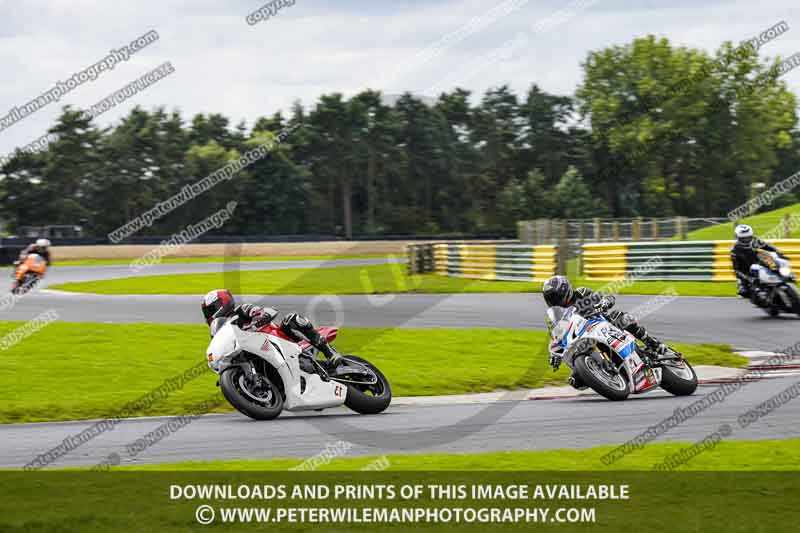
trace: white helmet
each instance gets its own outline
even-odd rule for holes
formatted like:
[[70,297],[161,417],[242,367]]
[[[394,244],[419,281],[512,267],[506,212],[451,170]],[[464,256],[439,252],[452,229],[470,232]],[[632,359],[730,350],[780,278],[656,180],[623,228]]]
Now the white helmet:
[[42,249],[47,249],[50,245],[51,244],[49,240],[44,238],[38,238],[35,243],[37,248]]
[[753,238],[753,230],[751,226],[744,224],[739,224],[735,229],[735,234],[738,242],[745,244],[750,244]]

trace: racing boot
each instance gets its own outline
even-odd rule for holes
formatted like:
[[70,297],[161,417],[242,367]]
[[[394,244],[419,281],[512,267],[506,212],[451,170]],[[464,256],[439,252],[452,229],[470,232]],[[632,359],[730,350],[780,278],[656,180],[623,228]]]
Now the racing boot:
[[744,298],[751,298],[751,284],[745,280],[737,277],[737,291],[738,295]]
[[758,307],[763,308],[767,308],[771,307],[766,291],[759,289],[755,289],[752,293],[752,300],[754,304]]
[[341,355],[332,348],[325,338],[324,339],[307,318],[295,313],[291,313],[285,317],[282,326],[284,328],[296,330],[308,339],[312,346],[316,348],[325,355],[327,361],[333,369],[342,361]]
[[331,367],[334,368],[342,362],[342,357],[318,332],[314,331],[314,335],[309,337],[311,344],[321,352],[323,353]]
[[645,333],[644,338],[639,339],[644,343],[646,347],[655,358],[657,360],[666,355],[669,350],[669,348],[658,339]]
[[569,377],[568,381],[569,385],[578,390],[585,390],[588,386],[574,373]]

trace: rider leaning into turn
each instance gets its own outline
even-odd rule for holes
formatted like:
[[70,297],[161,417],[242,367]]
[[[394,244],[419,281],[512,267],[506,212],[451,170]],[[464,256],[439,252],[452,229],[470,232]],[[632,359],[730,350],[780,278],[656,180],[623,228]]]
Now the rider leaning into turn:
[[610,310],[615,304],[615,297],[583,287],[574,289],[568,279],[564,276],[555,276],[548,279],[543,285],[543,296],[548,307],[575,307],[577,313],[585,317],[598,313],[603,313],[613,325],[632,334],[635,338],[642,342],[657,355],[663,355],[669,348],[656,338],[648,334],[645,328],[639,324],[632,315],[620,310]]
[[40,238],[25,248],[20,252],[19,257],[14,263],[15,266],[23,262],[28,255],[32,253],[40,255],[49,267],[51,262],[49,250],[50,242],[48,239]]
[[787,258],[777,248],[755,237],[753,230],[749,225],[740,224],[735,229],[736,242],[732,248],[730,253],[734,271],[737,279],[738,291],[739,295],[746,298],[752,298],[755,294],[753,289],[757,280],[752,277],[750,270],[751,266],[759,262],[757,254],[758,249],[776,253],[782,258]]
[[[271,322],[276,318],[278,312],[275,308],[257,306],[252,304],[237,305],[231,292],[226,289],[209,291],[203,299],[201,306],[202,311],[207,323],[210,327],[216,318],[227,318],[237,315],[237,324],[243,329],[257,329]],[[336,367],[341,361],[341,356],[317,331],[309,319],[296,313],[290,313],[284,317],[280,325],[281,331],[294,341],[299,342],[305,340],[324,354],[329,364]]]

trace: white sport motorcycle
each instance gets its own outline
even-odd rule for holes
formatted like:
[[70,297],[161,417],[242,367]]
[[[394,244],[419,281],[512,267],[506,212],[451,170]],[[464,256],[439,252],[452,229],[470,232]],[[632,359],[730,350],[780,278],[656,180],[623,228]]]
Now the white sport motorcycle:
[[800,314],[800,295],[796,283],[796,278],[788,260],[781,258],[777,253],[759,249],[757,253],[758,262],[750,267],[751,276],[755,281],[753,288],[754,295],[751,301],[771,316],[777,316],[782,312]]
[[[692,395],[698,386],[696,373],[680,353],[670,349],[668,353],[656,356],[637,344],[635,337],[626,331],[619,329],[600,314],[586,318],[578,314],[575,307],[552,307],[547,310],[546,320],[551,340],[551,351],[558,353],[562,360],[573,372],[572,385],[579,389],[589,387],[609,400],[624,400],[631,394],[640,394],[659,387],[676,396]],[[558,369],[558,362],[553,368]]]
[[[207,349],[207,358],[210,368],[220,376],[218,383],[227,401],[240,412],[256,420],[270,420],[276,418],[284,409],[290,411],[319,410],[344,405],[361,414],[375,414],[384,411],[390,405],[392,393],[388,380],[377,368],[365,360],[351,355],[343,355],[344,361],[333,370],[319,358],[318,350],[305,341],[298,343],[291,340],[276,326],[270,323],[256,330],[243,330],[236,323],[237,317],[216,319],[211,325],[212,339]],[[321,327],[316,330],[330,342],[337,336],[338,328]]]

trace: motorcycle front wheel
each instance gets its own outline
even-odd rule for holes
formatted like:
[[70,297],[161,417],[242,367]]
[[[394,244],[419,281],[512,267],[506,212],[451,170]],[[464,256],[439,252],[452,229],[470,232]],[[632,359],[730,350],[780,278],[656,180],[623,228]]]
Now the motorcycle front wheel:
[[580,379],[597,393],[612,401],[618,401],[625,400],[628,396],[630,391],[625,377],[621,374],[617,373],[613,374],[609,372],[591,355],[582,355],[574,358],[574,369]]
[[25,292],[32,290],[36,286],[39,281],[39,277],[34,274],[27,274],[24,278],[23,276],[22,284],[25,288]]
[[278,387],[265,376],[259,374],[249,381],[245,379],[245,373],[241,367],[236,366],[225,370],[220,377],[220,388],[227,401],[241,413],[256,420],[271,420],[279,416],[283,409],[284,400],[281,392]]
[[38,281],[38,277],[33,274],[29,273],[22,276],[22,277],[19,281],[15,281],[12,285],[12,293],[21,295],[25,294],[34,288]]
[[787,283],[787,293],[792,304],[792,312],[793,312],[800,316],[800,294],[798,291],[797,286],[793,283]]

